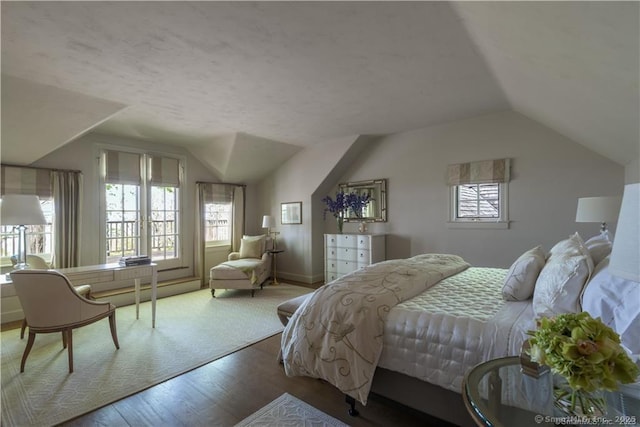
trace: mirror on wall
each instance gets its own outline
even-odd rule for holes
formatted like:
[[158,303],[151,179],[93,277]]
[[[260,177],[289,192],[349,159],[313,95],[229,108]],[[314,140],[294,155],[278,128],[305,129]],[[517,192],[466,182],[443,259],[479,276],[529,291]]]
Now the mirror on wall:
[[345,193],[350,193],[354,192],[360,195],[369,194],[371,198],[368,204],[363,210],[363,217],[359,218],[352,213],[343,220],[346,222],[387,222],[387,211],[386,198],[387,194],[386,183],[386,179],[376,179],[372,180],[343,183],[339,184],[339,190]]

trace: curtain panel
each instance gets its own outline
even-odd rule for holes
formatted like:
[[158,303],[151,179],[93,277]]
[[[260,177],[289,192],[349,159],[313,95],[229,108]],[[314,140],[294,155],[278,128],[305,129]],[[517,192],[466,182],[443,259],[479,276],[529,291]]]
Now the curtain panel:
[[509,182],[510,178],[510,159],[503,159],[480,161],[448,165],[447,170],[447,184],[450,186],[469,184],[504,183]]
[[55,212],[54,219],[54,255],[52,264],[57,268],[66,268],[79,266],[80,261],[80,240],[81,220],[82,190],[83,178],[82,173],[73,171],[52,171],[54,208]]

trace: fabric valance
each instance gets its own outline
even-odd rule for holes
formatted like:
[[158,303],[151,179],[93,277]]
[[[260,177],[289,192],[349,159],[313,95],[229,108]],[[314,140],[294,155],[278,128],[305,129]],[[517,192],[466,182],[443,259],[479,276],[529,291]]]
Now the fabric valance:
[[108,150],[105,151],[106,161],[106,172],[105,179],[106,183],[121,184],[140,185],[141,179],[140,154],[135,153]]
[[510,159],[503,159],[480,161],[449,165],[447,169],[447,184],[450,186],[466,184],[499,183],[505,183],[510,181]]
[[36,195],[41,198],[48,198],[52,197],[52,185],[51,170],[27,167],[12,166],[2,165],[0,180],[1,184],[0,192],[2,195],[7,194],[15,194]]

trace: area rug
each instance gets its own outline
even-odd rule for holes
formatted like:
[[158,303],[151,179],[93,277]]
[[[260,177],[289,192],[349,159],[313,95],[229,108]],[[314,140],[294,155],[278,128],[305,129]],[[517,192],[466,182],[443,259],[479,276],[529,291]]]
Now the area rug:
[[69,375],[67,352],[62,349],[61,334],[38,334],[26,364],[25,373],[20,374],[20,362],[27,340],[20,340],[18,329],[1,333],[1,382],[2,426],[53,425],[86,413],[205,364],[251,344],[281,332],[283,328],[276,314],[277,305],[283,301],[310,292],[309,288],[281,284],[277,286],[267,286],[252,298],[249,291],[229,290],[212,298],[208,289],[157,300],[156,328],[151,328],[151,307],[149,301],[140,305],[140,320],[135,320],[135,306],[119,307],[116,312],[117,327],[120,349],[116,350],[112,340],[107,319],[75,330],[73,335],[74,353],[74,372]]
[[329,427],[347,427],[348,425],[343,423],[337,419],[328,415],[323,412],[287,393],[284,394],[242,421],[236,425],[236,427],[281,426],[288,426],[295,427],[300,426]]

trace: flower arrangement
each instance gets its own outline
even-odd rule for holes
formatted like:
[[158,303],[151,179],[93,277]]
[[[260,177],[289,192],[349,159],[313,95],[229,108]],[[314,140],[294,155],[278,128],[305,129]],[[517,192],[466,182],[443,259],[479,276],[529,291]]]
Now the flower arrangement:
[[368,193],[360,194],[353,192],[347,193],[340,191],[336,195],[335,200],[328,196],[322,199],[326,206],[324,213],[325,220],[327,212],[330,212],[338,221],[338,227],[340,232],[342,232],[342,222],[349,212],[352,212],[356,217],[361,218],[363,209],[371,199],[371,197]]
[[363,209],[369,202],[371,198],[368,193],[362,194],[358,194],[354,192],[350,193],[345,193],[341,191],[336,194],[335,201],[329,195],[321,200],[326,204],[326,207],[324,213],[326,219],[326,213],[329,212],[335,217],[345,217],[350,210],[356,217],[361,218]]
[[570,399],[570,410],[573,411],[577,403],[585,413],[593,413],[587,407],[604,405],[603,398],[598,402],[585,402],[582,397],[582,392],[588,393],[600,390],[616,390],[619,383],[629,383],[634,382],[640,371],[621,345],[619,335],[599,319],[593,319],[587,312],[562,314],[552,318],[543,318],[539,320],[537,330],[528,332],[530,347],[529,354],[532,361],[549,366],[552,372],[560,375],[566,379],[571,390],[556,392],[556,399],[566,397]]

